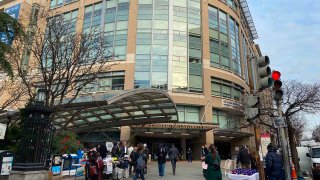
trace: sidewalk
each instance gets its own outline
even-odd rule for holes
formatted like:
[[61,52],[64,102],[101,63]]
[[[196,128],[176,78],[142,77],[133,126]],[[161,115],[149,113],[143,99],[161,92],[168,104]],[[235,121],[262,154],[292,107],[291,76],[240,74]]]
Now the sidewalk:
[[[166,163],[165,174],[164,179],[167,180],[203,180],[205,179],[202,174],[202,169],[201,162],[199,161],[195,161],[191,164],[187,164],[187,162],[185,161],[178,161],[177,164],[176,175],[174,176],[171,169],[171,163],[169,162]],[[148,172],[145,177],[146,180],[157,180],[161,178],[158,175],[158,167],[157,162],[153,162],[149,164],[148,165]],[[74,177],[65,177],[62,179],[67,180],[73,180],[76,178]],[[227,180],[228,178],[224,176],[224,171],[222,168],[223,180]],[[84,180],[84,177],[76,177],[77,180]],[[127,179],[133,179],[133,177],[132,176]]]

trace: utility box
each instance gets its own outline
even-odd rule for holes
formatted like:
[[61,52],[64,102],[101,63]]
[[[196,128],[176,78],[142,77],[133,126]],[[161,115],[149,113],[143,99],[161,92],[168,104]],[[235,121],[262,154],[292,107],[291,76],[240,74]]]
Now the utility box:
[[62,157],[63,162],[61,163],[63,163],[62,176],[66,176],[64,175],[70,176],[74,176],[76,173],[77,167],[72,165],[75,164],[79,164],[79,156],[78,158],[77,154],[64,154]]
[[0,175],[9,175],[11,170],[12,170],[13,164],[13,157],[14,157],[12,152],[8,150],[0,150],[0,167],[1,171]]

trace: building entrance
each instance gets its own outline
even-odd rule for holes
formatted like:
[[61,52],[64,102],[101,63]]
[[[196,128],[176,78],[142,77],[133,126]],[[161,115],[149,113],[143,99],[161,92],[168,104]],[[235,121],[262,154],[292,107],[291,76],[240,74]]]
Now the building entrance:
[[219,141],[215,141],[214,143],[221,158],[222,159],[231,159],[231,143],[229,142]]
[[159,146],[162,145],[169,151],[170,148],[172,143],[176,145],[174,146],[179,150],[180,154],[182,149],[181,144],[181,139],[177,138],[149,138],[137,136],[136,138],[136,142],[139,143],[146,143],[149,149],[152,156],[152,159],[156,159],[155,154],[156,156],[156,152],[159,150]]

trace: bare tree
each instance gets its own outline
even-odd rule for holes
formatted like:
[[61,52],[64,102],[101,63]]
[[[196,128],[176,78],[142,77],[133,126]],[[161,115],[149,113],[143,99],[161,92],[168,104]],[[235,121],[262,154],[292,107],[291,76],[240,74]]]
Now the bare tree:
[[316,142],[320,142],[320,125],[319,125],[313,130],[312,137]]
[[282,105],[283,103],[283,117],[285,118],[288,128],[288,132],[290,148],[291,153],[293,162],[297,171],[300,172],[300,167],[298,159],[298,153],[296,147],[298,142],[297,139],[301,138],[304,128],[305,120],[299,116],[303,113],[309,113],[313,114],[319,112],[320,108],[320,83],[308,84],[304,83],[293,80],[289,81],[285,81],[282,88],[284,93],[283,100]]
[[70,103],[82,92],[85,87],[95,82],[99,75],[109,70],[115,63],[111,61],[114,56],[109,50],[110,45],[105,39],[98,29],[92,28],[89,32],[85,32],[76,29],[77,22],[77,18],[71,18],[67,19],[67,16],[63,14],[52,14],[44,9],[36,12],[36,17],[32,17],[28,26],[27,38],[15,43],[16,47],[20,50],[10,55],[10,61],[28,92],[29,99],[34,99],[36,89],[40,87],[46,89],[46,94],[45,105],[57,108],[63,103],[65,104]]
[[16,81],[10,78],[2,77],[1,81],[0,82],[0,100],[1,98],[0,107],[0,112],[8,108],[13,109],[21,106],[26,100],[25,98],[24,98],[26,94],[26,90],[20,81]]

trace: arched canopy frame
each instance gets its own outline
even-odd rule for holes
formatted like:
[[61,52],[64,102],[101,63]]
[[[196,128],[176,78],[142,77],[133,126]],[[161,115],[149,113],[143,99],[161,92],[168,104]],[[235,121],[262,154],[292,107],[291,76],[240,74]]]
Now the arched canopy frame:
[[106,93],[100,94],[96,93],[78,97],[72,103],[60,105],[56,112],[52,114],[51,118],[54,125],[58,131],[67,130],[77,132],[97,131],[108,128],[115,127],[135,125],[158,123],[178,122],[178,115],[176,105],[171,97],[166,92],[156,89],[135,89],[128,91],[110,91],[110,93]]

